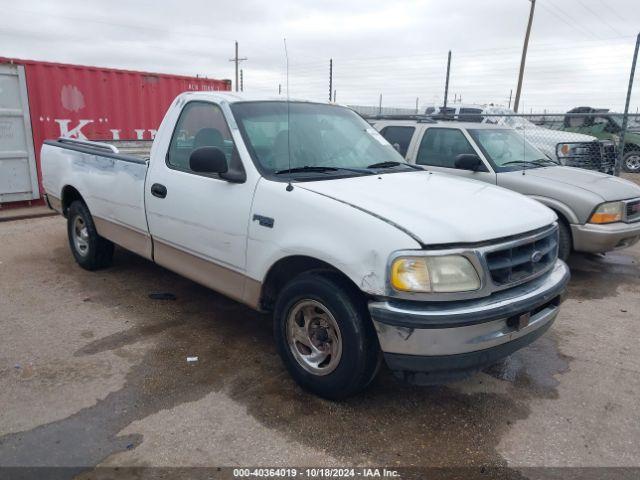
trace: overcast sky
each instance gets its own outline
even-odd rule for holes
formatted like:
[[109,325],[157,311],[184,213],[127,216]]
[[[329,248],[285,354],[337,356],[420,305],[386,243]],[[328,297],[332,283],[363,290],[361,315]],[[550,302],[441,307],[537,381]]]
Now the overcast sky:
[[[328,59],[334,59],[334,85],[339,103],[377,106],[380,93],[385,106],[412,107],[419,96],[420,107],[442,103],[448,49],[452,50],[450,98],[460,95],[464,103],[495,103],[507,105],[511,88],[515,91],[522,44],[530,6],[529,0],[429,0],[419,1],[339,0],[219,1],[211,0],[106,0],[0,0],[3,21],[0,25],[0,56],[13,57],[222,78],[233,78],[233,41],[240,41],[240,55],[249,59],[242,63],[245,91],[276,93],[286,83],[283,38],[288,38],[291,96],[328,100]],[[537,0],[520,111],[564,111],[579,104],[617,109],[623,108],[636,35],[640,29],[640,10],[637,0]],[[640,92],[632,97],[631,110],[635,112],[640,102]]]

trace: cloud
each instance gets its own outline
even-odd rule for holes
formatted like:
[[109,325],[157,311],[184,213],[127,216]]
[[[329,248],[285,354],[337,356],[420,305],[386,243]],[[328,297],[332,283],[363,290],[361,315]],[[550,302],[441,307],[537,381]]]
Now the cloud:
[[[334,58],[334,85],[340,102],[355,104],[376,104],[381,93],[384,105],[414,106],[417,96],[422,104],[442,101],[447,51],[453,52],[450,92],[470,102],[507,104],[510,91],[515,88],[529,5],[527,1],[483,0],[412,1],[352,0],[281,0],[277,2],[184,0],[79,1],[29,0],[17,4],[3,0],[3,23],[0,29],[1,55],[65,62],[233,79],[233,41],[240,41],[246,89],[272,94],[285,82],[285,65],[282,39],[286,36],[290,55],[290,82],[292,95],[320,100],[328,99],[328,60]],[[562,111],[579,104],[618,108],[623,106],[636,31],[640,16],[634,0],[539,0],[533,26],[522,98],[525,109]],[[638,93],[632,97],[632,105],[638,106]]]

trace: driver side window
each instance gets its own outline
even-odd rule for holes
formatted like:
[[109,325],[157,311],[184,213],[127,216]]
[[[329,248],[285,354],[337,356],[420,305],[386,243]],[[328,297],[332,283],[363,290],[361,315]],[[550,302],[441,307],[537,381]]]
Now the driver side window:
[[166,159],[168,166],[183,171],[192,172],[189,165],[189,159],[193,151],[202,147],[217,147],[224,152],[229,164],[234,150],[234,144],[223,113],[217,105],[206,102],[191,102],[186,105],[181,113],[173,134]]
[[460,130],[451,128],[428,128],[424,134],[420,144],[417,156],[416,163],[422,165],[426,165],[450,168],[455,168],[455,161],[457,156],[461,154],[476,154],[476,152]]

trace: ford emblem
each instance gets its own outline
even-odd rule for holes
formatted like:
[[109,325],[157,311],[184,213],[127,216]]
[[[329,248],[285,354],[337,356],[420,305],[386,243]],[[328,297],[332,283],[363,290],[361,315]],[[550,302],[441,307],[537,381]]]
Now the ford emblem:
[[541,260],[543,255],[542,252],[538,251],[534,251],[531,256],[531,262],[533,263],[537,263]]

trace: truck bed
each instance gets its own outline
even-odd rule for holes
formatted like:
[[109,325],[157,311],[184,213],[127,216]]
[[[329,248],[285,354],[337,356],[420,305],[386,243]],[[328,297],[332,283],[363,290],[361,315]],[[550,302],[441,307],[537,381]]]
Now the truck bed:
[[41,152],[44,188],[52,205],[62,205],[70,185],[82,196],[92,214],[96,228],[99,234],[147,258],[151,257],[151,243],[148,231],[144,203],[145,184],[150,146],[151,142],[126,141],[100,142],[62,138],[45,141]]

